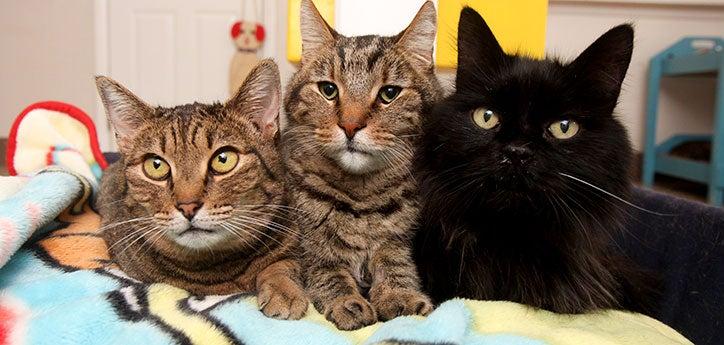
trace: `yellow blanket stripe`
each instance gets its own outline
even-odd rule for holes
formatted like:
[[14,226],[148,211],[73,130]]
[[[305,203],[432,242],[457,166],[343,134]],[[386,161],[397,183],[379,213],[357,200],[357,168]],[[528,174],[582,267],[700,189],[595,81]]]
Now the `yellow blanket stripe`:
[[187,291],[161,284],[151,284],[148,289],[148,301],[150,313],[158,317],[166,324],[188,337],[192,344],[217,345],[230,345],[234,343],[212,323],[202,315],[197,315],[189,314],[178,308],[179,301],[189,297],[189,293]]

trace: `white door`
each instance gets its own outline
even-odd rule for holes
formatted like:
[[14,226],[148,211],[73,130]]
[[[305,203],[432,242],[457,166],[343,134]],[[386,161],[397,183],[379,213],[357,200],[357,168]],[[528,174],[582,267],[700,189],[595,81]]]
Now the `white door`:
[[[224,101],[227,97],[229,63],[236,49],[229,34],[232,25],[241,15],[241,0],[121,0],[98,0],[96,4],[97,57],[98,71],[117,80],[150,104],[169,106],[197,101],[202,102]],[[109,149],[113,147],[110,132],[99,133],[104,148]],[[102,113],[97,118],[99,128],[107,127]]]
[[235,49],[229,35],[230,27],[240,14],[240,0],[153,0],[124,0],[120,1],[109,1],[109,71],[111,76],[128,87],[149,103],[168,105],[198,101],[206,102],[226,99],[229,63]]

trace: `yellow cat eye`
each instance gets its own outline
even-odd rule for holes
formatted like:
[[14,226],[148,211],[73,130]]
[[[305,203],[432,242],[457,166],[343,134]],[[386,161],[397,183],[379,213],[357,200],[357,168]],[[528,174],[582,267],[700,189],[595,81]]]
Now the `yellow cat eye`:
[[499,124],[499,119],[498,115],[493,112],[493,111],[486,108],[481,107],[476,109],[473,113],[473,121],[480,127],[484,129],[488,130],[493,128]]
[[578,133],[580,128],[576,121],[570,120],[563,120],[552,123],[548,128],[549,132],[557,139],[561,139],[563,140],[568,139],[574,136]]
[[390,103],[398,97],[401,91],[401,88],[397,86],[386,85],[381,88],[378,93],[380,99],[384,104],[388,104]]
[[153,180],[160,181],[167,179],[170,174],[170,167],[168,163],[158,156],[152,156],[143,161],[143,171],[145,175],[149,178]]
[[225,149],[213,156],[210,162],[210,167],[213,173],[219,175],[228,173],[234,169],[238,163],[239,159],[238,153],[230,149]]
[[337,87],[334,83],[328,82],[320,82],[319,81],[318,86],[320,92],[326,99],[331,100],[337,97],[338,93],[338,91]]

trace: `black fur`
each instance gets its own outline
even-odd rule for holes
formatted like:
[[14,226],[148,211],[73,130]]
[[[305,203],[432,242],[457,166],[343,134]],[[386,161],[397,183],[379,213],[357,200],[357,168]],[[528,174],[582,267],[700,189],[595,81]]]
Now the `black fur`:
[[[466,7],[461,13],[458,37],[458,66],[455,92],[435,108],[432,117],[425,119],[423,141],[416,160],[423,205],[421,227],[416,242],[416,258],[424,284],[437,303],[455,296],[478,299],[514,301],[562,313],[579,313],[604,308],[619,308],[643,311],[653,291],[641,275],[625,258],[618,256],[611,242],[613,232],[620,231],[628,206],[585,184],[562,175],[567,174],[588,182],[625,199],[630,193],[629,168],[632,152],[626,130],[613,114],[633,50],[633,28],[623,24],[608,31],[570,64],[551,59],[537,60],[504,53],[482,17],[472,9]],[[575,121],[581,126],[578,135],[566,140],[555,139],[547,129],[552,122],[566,119]],[[476,126],[471,113],[480,106],[493,110],[500,118],[499,126],[489,130]]]

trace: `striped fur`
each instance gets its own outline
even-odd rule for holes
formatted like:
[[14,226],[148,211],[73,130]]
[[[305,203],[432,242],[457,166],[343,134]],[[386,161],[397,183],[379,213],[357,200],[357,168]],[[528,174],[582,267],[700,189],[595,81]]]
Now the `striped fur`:
[[[290,256],[298,241],[286,224],[290,215],[284,190],[282,166],[277,147],[277,128],[280,99],[279,75],[275,64],[267,59],[253,70],[238,93],[225,104],[190,104],[169,108],[148,106],[120,85],[104,77],[96,78],[99,90],[116,133],[122,158],[108,169],[102,180],[98,206],[103,222],[103,233],[113,259],[131,277],[147,282],[162,282],[177,286],[198,294],[224,294],[258,291],[260,307],[266,315],[282,318],[301,318],[309,305],[299,281],[299,265]],[[215,175],[210,170],[210,160],[223,147],[234,149],[240,155],[235,169],[224,175]],[[171,165],[171,176],[162,181],[151,180],[142,170],[142,164],[151,155],[158,155]],[[178,205],[182,200],[194,200],[203,206],[187,221]]]
[[[426,314],[432,310],[428,297],[421,293],[419,280],[410,253],[412,228],[418,213],[415,182],[409,171],[413,149],[420,131],[420,117],[429,112],[433,103],[440,98],[440,88],[435,76],[431,58],[435,29],[435,10],[431,2],[426,3],[408,28],[395,37],[364,36],[346,37],[336,33],[324,22],[311,1],[303,0],[302,5],[303,54],[301,67],[289,83],[285,100],[288,124],[283,137],[283,158],[286,166],[291,205],[302,210],[306,220],[297,226],[302,234],[301,255],[307,290],[316,308],[341,329],[352,329],[405,314]],[[402,90],[394,101],[383,105],[377,93],[383,85],[399,86]],[[318,82],[334,82],[339,90],[338,98],[330,100],[322,96]],[[350,140],[342,126],[351,116],[364,125]]]

